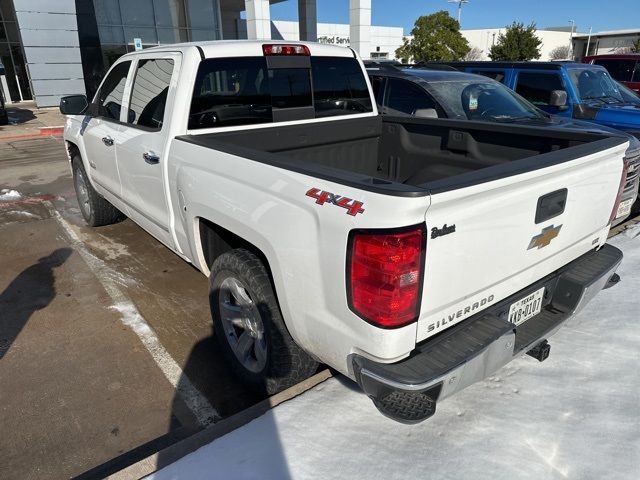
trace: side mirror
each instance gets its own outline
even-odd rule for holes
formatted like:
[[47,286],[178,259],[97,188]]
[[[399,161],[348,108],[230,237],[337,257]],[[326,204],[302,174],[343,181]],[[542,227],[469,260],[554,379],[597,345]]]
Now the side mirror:
[[549,106],[561,107],[566,106],[567,102],[567,92],[564,90],[553,90],[550,95]]
[[438,115],[436,109],[430,108],[426,108],[424,109],[417,109],[413,112],[413,116],[419,118],[438,118]]
[[86,95],[69,95],[61,98],[59,107],[62,114],[67,115],[81,115],[86,111],[89,104]]

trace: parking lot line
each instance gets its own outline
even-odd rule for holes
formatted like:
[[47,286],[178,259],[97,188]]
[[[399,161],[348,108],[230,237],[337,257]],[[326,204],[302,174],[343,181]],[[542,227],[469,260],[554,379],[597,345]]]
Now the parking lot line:
[[46,201],[44,203],[52,216],[64,231],[72,247],[78,252],[114,303],[112,308],[120,313],[122,323],[135,333],[153,358],[157,365],[202,426],[213,424],[221,418],[219,414],[200,391],[193,384],[180,367],[163,346],[156,334],[140,313],[135,305],[131,300],[119,287],[116,280],[119,275],[88,250],[71,226],[60,214],[50,202]]

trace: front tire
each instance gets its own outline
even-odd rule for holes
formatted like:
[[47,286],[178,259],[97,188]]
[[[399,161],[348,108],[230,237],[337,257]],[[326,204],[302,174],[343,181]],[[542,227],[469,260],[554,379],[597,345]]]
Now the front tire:
[[80,155],[76,153],[73,157],[72,161],[72,165],[74,186],[81,213],[86,223],[90,226],[94,227],[112,224],[124,219],[124,215],[96,191],[91,184],[86,172]]
[[252,253],[244,249],[237,249],[226,253],[217,258],[212,267],[209,282],[210,289],[209,298],[214,325],[215,335],[225,358],[236,375],[249,384],[267,394],[272,395],[309,377],[317,370],[318,363],[296,344],[286,329],[268,273],[262,261]]

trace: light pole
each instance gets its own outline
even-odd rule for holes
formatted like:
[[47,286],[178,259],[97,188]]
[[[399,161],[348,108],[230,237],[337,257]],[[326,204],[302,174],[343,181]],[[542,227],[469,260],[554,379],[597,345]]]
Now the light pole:
[[573,20],[569,20],[570,25],[571,23],[570,39],[569,52],[569,56],[570,60],[573,60],[573,35],[575,27],[575,21]]
[[589,54],[589,49],[591,40],[592,32],[592,27],[590,27],[589,33],[586,50],[585,55],[588,56]]
[[463,4],[465,4],[469,3],[469,0],[448,0],[448,3],[454,3],[458,4],[458,21],[459,25],[461,21],[461,13]]

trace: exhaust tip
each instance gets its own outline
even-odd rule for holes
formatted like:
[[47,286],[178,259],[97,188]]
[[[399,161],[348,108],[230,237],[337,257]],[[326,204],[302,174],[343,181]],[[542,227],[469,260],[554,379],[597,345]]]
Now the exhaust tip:
[[609,279],[603,288],[603,289],[607,289],[612,287],[616,285],[616,284],[620,282],[621,278],[617,273],[614,273]]

